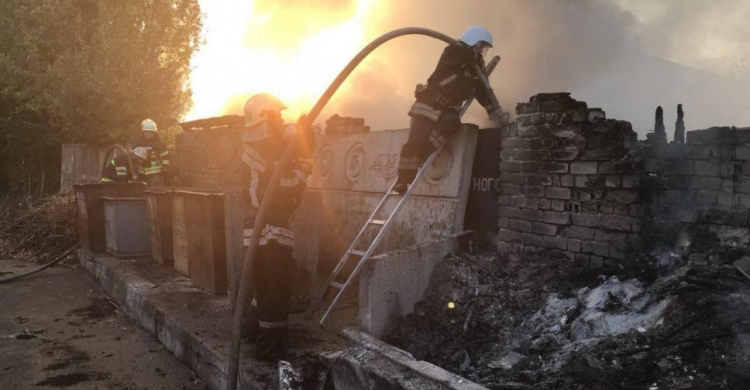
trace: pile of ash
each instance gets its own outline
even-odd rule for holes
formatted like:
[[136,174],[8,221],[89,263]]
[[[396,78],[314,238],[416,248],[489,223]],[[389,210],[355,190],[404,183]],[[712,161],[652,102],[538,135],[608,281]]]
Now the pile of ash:
[[437,264],[424,299],[415,306],[414,312],[401,320],[385,340],[411,353],[418,359],[429,361],[492,389],[699,389],[750,389],[750,281],[731,264],[750,250],[746,248],[693,245],[704,252],[686,250],[666,267],[659,268],[653,256],[610,270],[577,269],[566,259],[542,254],[522,257],[477,256],[454,252]]

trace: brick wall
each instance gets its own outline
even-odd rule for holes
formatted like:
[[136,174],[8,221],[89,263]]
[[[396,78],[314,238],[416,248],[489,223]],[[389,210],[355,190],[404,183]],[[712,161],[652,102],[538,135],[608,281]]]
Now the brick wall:
[[241,156],[242,145],[241,138],[244,128],[237,126],[227,126],[207,129],[191,130],[176,136],[174,157],[181,186],[208,188],[223,188],[241,184],[238,167]]
[[537,95],[517,106],[518,121],[505,130],[501,139],[498,247],[500,251],[516,252],[546,250],[557,251],[581,264],[597,267],[622,260],[626,254],[643,247],[645,226],[666,229],[674,229],[697,224],[747,229],[750,196],[750,130],[722,128],[688,132],[686,144],[640,143],[628,122],[606,119],[601,110],[589,110],[586,103],[574,100],[566,93]]
[[644,149],[644,170],[649,176],[653,188],[652,207],[655,216],[664,223],[720,225],[744,229],[748,227],[750,200],[750,129],[722,128],[687,132],[687,144],[655,145]]
[[510,128],[502,141],[501,163],[500,228],[498,239],[501,250],[516,251],[545,248],[559,251],[582,263],[600,265],[608,258],[621,259],[625,248],[640,228],[639,219],[644,211],[641,202],[643,195],[638,187],[637,164],[631,156],[637,137],[628,122],[603,119],[600,111],[595,122],[589,122],[589,111],[586,103],[575,101],[567,93],[556,94],[542,94],[532,97],[530,102],[517,105],[518,123]]

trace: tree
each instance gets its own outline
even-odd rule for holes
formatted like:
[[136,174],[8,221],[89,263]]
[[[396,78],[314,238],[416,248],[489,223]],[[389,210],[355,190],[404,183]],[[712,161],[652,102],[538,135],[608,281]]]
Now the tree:
[[201,16],[197,0],[139,0],[117,1],[82,0],[4,0],[0,5],[0,181],[4,177],[6,189],[28,176],[38,176],[45,171],[54,178],[59,172],[59,153],[62,142],[83,142],[102,145],[124,142],[137,133],[140,120],[151,117],[164,129],[173,129],[190,104],[190,91],[187,85],[190,58],[200,42]]

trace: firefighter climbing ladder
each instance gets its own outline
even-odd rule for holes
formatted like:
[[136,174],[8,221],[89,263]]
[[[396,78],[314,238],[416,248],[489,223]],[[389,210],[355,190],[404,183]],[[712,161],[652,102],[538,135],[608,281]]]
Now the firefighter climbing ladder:
[[[334,288],[339,290],[335,297],[321,318],[319,324],[323,325],[340,299],[359,273],[362,267],[373,254],[384,237],[403,206],[407,202],[418,182],[440,152],[445,144],[441,144],[428,158],[422,165],[413,181],[390,214],[385,220],[376,218],[389,199],[400,194],[392,190],[397,182],[395,180],[352,242],[328,279],[325,286],[315,298],[308,311],[308,316],[312,315],[330,289]],[[344,283],[335,280],[352,257],[360,258],[354,269]],[[376,236],[365,251],[356,249],[363,240],[366,231],[373,227],[378,228]]]
[[[327,319],[340,299],[359,273],[362,267],[372,256],[389,229],[402,207],[408,200],[423,175],[446,144],[444,142],[434,151],[422,165],[409,187],[390,214],[385,220],[376,218],[390,198],[399,194],[393,191],[396,181],[392,184],[344,254],[327,280],[325,285],[313,300],[307,312],[308,319],[318,308],[325,296],[331,288],[339,290],[319,321],[320,325],[324,325]],[[337,281],[338,276],[352,257],[360,258],[354,269],[344,283]],[[356,249],[363,240],[366,231],[372,227],[379,228],[375,237],[365,251]],[[497,55],[487,65],[485,69],[485,75],[490,75],[498,63],[500,59]],[[462,116],[466,111],[474,98],[470,98],[458,112]]]

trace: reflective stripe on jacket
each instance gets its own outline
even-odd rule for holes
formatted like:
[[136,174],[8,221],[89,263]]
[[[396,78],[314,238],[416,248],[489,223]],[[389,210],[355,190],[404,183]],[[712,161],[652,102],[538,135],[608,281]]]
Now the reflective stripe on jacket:
[[[271,241],[275,241],[282,245],[294,246],[294,236],[290,229],[291,219],[301,200],[302,194],[306,187],[307,179],[311,172],[312,164],[308,161],[297,157],[288,163],[282,175],[274,197],[272,201],[266,228],[262,232],[260,244],[264,245]],[[277,161],[289,141],[265,139],[260,141],[244,143],[242,152],[243,180],[245,184],[244,199],[249,208],[249,217],[245,223],[246,228],[253,225],[264,195],[274,171]],[[245,242],[249,244],[252,229],[246,229]]]

